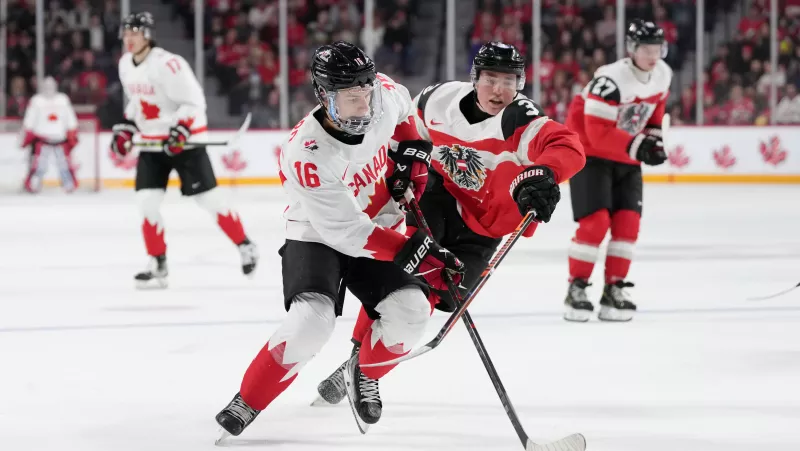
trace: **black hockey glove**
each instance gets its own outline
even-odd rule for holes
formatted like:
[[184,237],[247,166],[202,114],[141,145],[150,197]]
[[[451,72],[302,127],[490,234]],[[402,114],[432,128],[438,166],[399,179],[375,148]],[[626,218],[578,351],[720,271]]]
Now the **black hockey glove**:
[[191,132],[187,125],[180,122],[169,129],[169,133],[168,137],[164,142],[163,149],[166,154],[170,156],[174,156],[185,150],[185,145],[191,134]]
[[432,146],[430,142],[422,140],[407,140],[399,142],[397,149],[390,149],[389,156],[395,163],[394,171],[387,180],[388,187],[393,198],[397,202],[401,202],[407,189],[413,184],[413,192],[416,199],[420,199],[426,187],[431,160]]
[[536,165],[524,169],[511,183],[510,190],[512,197],[515,201],[521,214],[526,215],[529,210],[533,209],[536,213],[536,219],[542,222],[549,222],[558,202],[561,200],[560,189],[555,180],[553,171],[546,166]]
[[646,132],[635,136],[628,147],[628,153],[632,159],[638,160],[648,165],[659,165],[663,163],[668,159],[663,144],[662,137],[651,134]]
[[455,285],[459,285],[465,271],[465,266],[453,253],[442,247],[435,241],[422,229],[418,229],[409,239],[394,259],[395,263],[402,267],[405,272],[414,276],[422,276],[431,287],[437,290],[448,290],[443,271],[448,271]]

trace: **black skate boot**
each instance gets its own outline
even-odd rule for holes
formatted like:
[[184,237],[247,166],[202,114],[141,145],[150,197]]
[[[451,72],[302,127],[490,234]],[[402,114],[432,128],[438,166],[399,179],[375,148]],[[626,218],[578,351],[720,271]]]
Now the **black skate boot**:
[[370,425],[378,422],[381,416],[382,410],[382,403],[380,397],[378,380],[366,377],[360,370],[358,354],[354,354],[346,363],[343,373],[348,398],[357,423],[362,434],[366,433]]
[[[345,385],[343,372],[348,361],[345,361],[327,378],[320,382],[317,389],[320,396],[312,404],[312,406],[329,405],[334,405],[339,403],[347,395],[347,391]],[[355,343],[350,357],[357,354],[360,348],[360,344]]]
[[150,258],[147,269],[135,275],[136,288],[141,289],[160,289],[167,288],[168,284],[167,279],[168,273],[166,261],[166,255],[162,254],[162,255]]
[[259,258],[258,247],[248,239],[246,237],[243,242],[238,245],[241,259],[242,271],[246,276],[253,277],[254,273]]
[[[217,422],[229,435],[236,436],[240,435],[245,428],[250,425],[261,411],[252,408],[246,404],[238,392],[231,401],[222,411],[217,414],[215,418]],[[225,433],[218,441],[228,437]]]
[[629,296],[625,289],[634,287],[633,283],[620,280],[612,284],[606,284],[600,304],[600,310],[597,318],[604,321],[616,321],[623,322],[631,320],[637,308],[635,304],[631,301]]
[[574,279],[568,288],[568,292],[564,302],[565,308],[564,319],[568,321],[579,322],[586,322],[589,320],[594,308],[591,302],[589,301],[585,291],[587,287],[592,285],[583,279]]

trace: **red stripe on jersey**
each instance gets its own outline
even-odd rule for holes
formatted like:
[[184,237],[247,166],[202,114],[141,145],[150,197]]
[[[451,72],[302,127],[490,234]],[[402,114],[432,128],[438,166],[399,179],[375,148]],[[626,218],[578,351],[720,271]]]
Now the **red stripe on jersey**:
[[369,205],[363,210],[370,218],[374,218],[392,198],[387,187],[385,179],[381,178],[374,186],[376,191],[369,197]]
[[392,261],[405,244],[408,238],[402,234],[390,229],[386,229],[377,225],[368,238],[364,249],[373,253],[373,258],[377,260],[388,261]]
[[657,93],[652,96],[644,98],[635,97],[630,103],[656,103],[656,104],[665,98],[665,93]]
[[584,113],[585,101],[583,97],[579,95],[574,98],[569,107],[566,125],[569,129],[577,133],[584,148],[585,155],[630,164],[640,164],[636,161],[631,159],[627,153],[628,143],[632,140],[632,136],[626,132],[617,128],[617,122]]
[[417,130],[414,116],[410,116],[405,120],[396,125],[392,139],[397,142],[409,140],[419,140],[421,139]]

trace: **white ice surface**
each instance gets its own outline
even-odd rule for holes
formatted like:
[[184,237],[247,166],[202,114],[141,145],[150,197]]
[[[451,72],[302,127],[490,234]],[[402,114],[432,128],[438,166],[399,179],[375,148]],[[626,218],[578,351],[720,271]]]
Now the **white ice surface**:
[[[774,301],[750,302],[744,298],[787,289],[800,280],[800,187],[647,185],[641,237],[630,276],[641,313],[629,324],[570,324],[561,320],[561,304],[566,288],[566,250],[574,230],[567,191],[552,222],[514,248],[470,310],[527,432],[536,441],[553,440],[576,431],[585,434],[590,451],[689,451],[800,450],[800,289]],[[171,190],[164,207],[171,277],[169,290],[142,292],[133,289],[132,277],[145,263],[139,216],[130,191],[65,196],[53,190],[38,197],[0,196],[0,451],[211,451],[218,431],[213,417],[237,391],[244,370],[284,316],[278,250],[283,238],[283,197],[279,187],[225,190],[235,202],[251,238],[260,245],[263,258],[254,281],[241,276],[236,251],[203,210]],[[467,335],[460,324],[440,348],[395,370],[382,381],[384,417],[366,436],[359,435],[348,406],[312,408],[316,384],[347,357],[357,304],[351,296],[332,340],[281,397],[232,445],[237,449],[292,450],[513,450],[522,449]],[[602,286],[602,269],[597,267],[590,293],[596,304]],[[426,341],[440,327],[445,315],[435,314]]]

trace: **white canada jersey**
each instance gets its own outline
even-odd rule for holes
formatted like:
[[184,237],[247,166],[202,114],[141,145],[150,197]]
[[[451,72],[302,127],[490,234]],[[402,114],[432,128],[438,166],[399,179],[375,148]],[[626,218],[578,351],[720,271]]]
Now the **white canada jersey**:
[[[122,56],[119,63],[119,74],[125,93],[129,100],[125,110],[125,117],[135,122],[143,140],[166,140],[170,128],[180,122],[187,126],[192,133],[188,141],[207,141],[207,129],[206,102],[204,93],[191,68],[184,58],[155,46],[141,63],[135,64],[133,60],[133,54],[129,52]],[[149,149],[160,151],[160,148]]]
[[295,126],[283,146],[279,161],[281,181],[290,201],[285,213],[287,239],[321,243],[348,256],[392,260],[405,242],[405,213],[391,197],[385,180],[392,172],[394,164],[388,157],[389,146],[396,146],[396,141],[420,138],[413,123],[413,104],[407,89],[381,73],[377,76],[382,83],[381,92],[383,115],[358,144],[346,144],[332,137],[322,126],[318,119],[323,113],[318,106]]
[[49,143],[60,143],[66,140],[68,132],[77,130],[78,123],[76,115],[68,96],[62,93],[56,93],[50,96],[39,94],[33,96],[25,112],[23,123],[23,130],[32,132],[37,138]]

